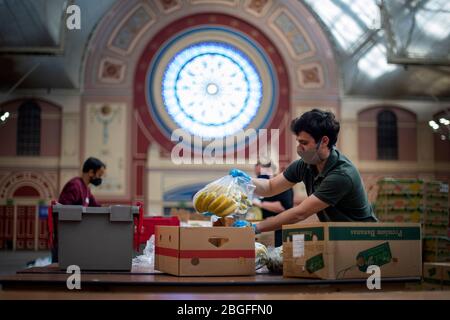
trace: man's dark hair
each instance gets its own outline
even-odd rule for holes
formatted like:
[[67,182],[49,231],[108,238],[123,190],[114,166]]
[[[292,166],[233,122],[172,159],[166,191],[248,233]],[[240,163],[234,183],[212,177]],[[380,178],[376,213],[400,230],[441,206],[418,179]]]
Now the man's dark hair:
[[328,146],[330,149],[336,144],[338,135],[340,128],[340,124],[336,119],[334,114],[330,112],[323,111],[318,109],[314,109],[303,114],[299,117],[291,121],[291,130],[294,134],[298,135],[302,131],[303,131],[311,135],[314,139],[316,143],[324,136],[328,137],[330,141]]
[[98,159],[93,157],[90,157],[84,162],[82,171],[85,173],[89,172],[91,169],[95,172],[94,173],[98,170],[103,167],[106,168],[106,166],[102,161]]

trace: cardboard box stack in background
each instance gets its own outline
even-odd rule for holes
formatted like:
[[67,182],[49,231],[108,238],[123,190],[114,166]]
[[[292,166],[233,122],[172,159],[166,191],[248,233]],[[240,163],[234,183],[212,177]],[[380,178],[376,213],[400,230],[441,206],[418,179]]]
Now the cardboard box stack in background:
[[385,178],[377,182],[379,187],[377,199],[375,205],[375,210],[378,218],[383,222],[420,222],[422,225],[422,233],[424,241],[423,246],[423,255],[424,261],[450,261],[450,249],[448,236],[449,218],[449,207],[448,184],[437,181],[425,181],[418,179],[399,179]]
[[425,236],[439,236],[444,237],[448,236],[449,216],[449,207],[448,184],[436,181],[425,182],[424,195],[424,209],[425,207],[424,226]]
[[328,279],[368,279],[367,267],[371,265],[379,265],[381,272],[381,277],[422,277],[421,236],[421,226],[417,223],[360,223],[335,222],[331,223],[315,223],[307,224],[303,223],[283,226],[283,277],[298,277]]
[[386,178],[378,181],[378,190],[377,199],[375,205],[376,216],[383,222],[413,222],[415,223],[424,221],[424,215],[425,211],[424,204],[424,184],[422,180],[410,179],[396,179]]
[[424,283],[423,285],[425,289],[450,290],[450,263],[444,263],[428,262],[424,263],[423,272],[423,277]]
[[155,269],[160,271],[179,276],[213,276],[236,275],[251,275],[255,274],[255,238],[254,231],[250,228],[218,227],[187,227],[165,226],[157,226],[155,233]]
[[448,290],[450,290],[450,263],[445,263],[442,267],[442,280],[443,289]]
[[419,179],[398,179],[386,178],[378,181],[378,193],[375,205],[377,216],[384,222],[419,222],[423,224],[423,236],[447,236],[448,231],[449,215],[448,211],[449,207],[448,189],[448,185],[445,183],[434,181],[425,182]]
[[450,261],[450,240],[448,237],[428,236],[423,239],[423,262],[443,262]]

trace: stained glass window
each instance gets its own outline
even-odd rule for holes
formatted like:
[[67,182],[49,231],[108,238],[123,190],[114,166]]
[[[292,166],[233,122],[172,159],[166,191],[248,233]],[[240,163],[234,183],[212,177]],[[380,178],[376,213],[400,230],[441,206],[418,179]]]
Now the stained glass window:
[[162,93],[164,106],[172,119],[182,128],[195,135],[208,138],[222,137],[230,135],[247,126],[255,116],[262,100],[262,81],[255,66],[246,54],[234,46],[218,42],[201,42],[185,48],[177,53],[169,63],[165,69],[162,81]]

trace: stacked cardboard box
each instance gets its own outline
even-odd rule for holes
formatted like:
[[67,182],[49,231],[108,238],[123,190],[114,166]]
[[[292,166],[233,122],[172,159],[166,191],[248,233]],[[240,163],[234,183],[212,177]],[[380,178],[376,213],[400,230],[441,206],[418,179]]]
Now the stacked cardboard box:
[[384,222],[422,222],[424,218],[424,211],[425,211],[423,198],[424,196],[424,184],[422,180],[412,179],[398,179],[386,178],[378,181],[378,193],[376,203],[375,202],[376,213],[380,220]]
[[443,262],[450,261],[450,239],[446,237],[432,236],[428,236],[424,238],[423,245],[423,256],[424,262]]
[[424,221],[425,235],[423,247],[424,251],[424,261],[435,262],[439,262],[450,261],[450,241],[448,237],[449,214],[448,184],[435,181],[427,182],[425,186],[425,203],[426,213]]
[[423,273],[424,289],[436,289],[441,290],[439,289],[450,290],[450,263],[424,263],[423,268]]
[[423,236],[447,236],[449,219],[448,207],[448,185],[444,183],[436,181],[425,182],[419,179],[398,179],[386,178],[378,181],[379,190],[375,206],[377,215],[382,222],[418,222],[422,223],[422,227]]
[[448,232],[449,218],[449,207],[448,188],[448,184],[436,181],[425,182],[424,195],[424,200],[425,214],[423,222],[426,236],[447,236]]

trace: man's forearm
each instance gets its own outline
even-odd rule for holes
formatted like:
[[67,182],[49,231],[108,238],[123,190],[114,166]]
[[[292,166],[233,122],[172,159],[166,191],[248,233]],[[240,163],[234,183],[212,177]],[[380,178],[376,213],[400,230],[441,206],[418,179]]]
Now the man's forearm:
[[303,212],[299,206],[297,206],[280,213],[275,216],[266,219],[257,224],[257,229],[261,232],[271,231],[281,229],[282,225],[294,224],[303,220],[307,218],[307,214]]
[[271,196],[270,191],[270,184],[269,179],[255,178],[253,178],[252,181],[256,188],[254,192],[256,194],[263,197]]
[[283,206],[280,201],[262,201],[260,207],[263,209],[277,213],[278,213],[282,212],[286,210]]
[[257,229],[262,232],[276,230],[281,229],[282,225],[293,224],[304,220],[310,216],[328,207],[329,205],[318,198],[314,195],[311,195],[298,205],[279,214],[273,217],[267,219],[257,224]]

